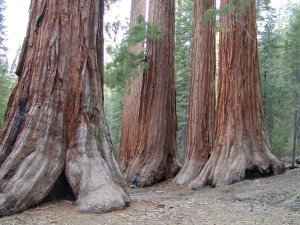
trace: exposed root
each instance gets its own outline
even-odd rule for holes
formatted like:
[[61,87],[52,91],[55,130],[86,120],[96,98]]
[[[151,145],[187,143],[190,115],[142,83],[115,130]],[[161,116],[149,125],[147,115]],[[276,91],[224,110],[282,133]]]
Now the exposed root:
[[118,210],[123,209],[129,204],[130,200],[128,196],[125,192],[123,192],[125,191],[116,184],[113,183],[106,185],[100,189],[88,192],[89,193],[80,195],[76,203],[77,203],[77,210],[80,212],[84,212],[101,213],[108,212],[114,210]]
[[176,157],[169,157],[168,160],[163,160],[159,161],[156,157],[153,157],[150,162],[147,160],[140,161],[138,158],[135,163],[136,163],[127,174],[126,179],[131,184],[138,187],[144,187],[153,185],[171,178],[175,177],[176,175],[179,171],[181,167],[179,162]]
[[186,162],[182,169],[179,172],[176,177],[175,177],[173,182],[177,185],[181,186],[186,184],[193,180],[198,176],[202,169],[204,165],[203,161],[189,160],[190,161]]

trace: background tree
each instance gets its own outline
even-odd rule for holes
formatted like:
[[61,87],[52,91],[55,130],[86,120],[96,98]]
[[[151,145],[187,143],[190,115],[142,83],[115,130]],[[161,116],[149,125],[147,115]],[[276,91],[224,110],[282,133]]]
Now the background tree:
[[7,75],[7,66],[6,64],[2,65],[4,64],[0,65],[0,128],[2,127],[6,109],[6,107],[10,93],[10,89],[11,83],[9,78]]
[[150,185],[168,178],[174,177],[178,171],[180,167],[177,154],[176,141],[176,128],[175,85],[174,56],[174,26],[175,6],[174,1],[152,0],[150,4],[149,22],[161,27],[162,37],[158,40],[147,40],[149,68],[144,72],[142,84],[140,105],[139,110],[139,124],[141,124],[139,131],[139,138],[135,147],[136,156],[134,162],[130,164],[127,170],[127,178],[134,184],[138,186],[145,186]]
[[0,215],[2,216],[23,210],[42,201],[48,195],[60,175],[65,175],[77,200],[78,210],[84,212],[103,212],[123,208],[130,199],[119,185],[123,184],[121,173],[112,153],[112,147],[104,117],[103,110],[103,14],[104,0],[94,1],[84,1],[68,2],[61,0],[51,1],[44,0],[31,2],[28,28],[17,70],[19,81],[11,96],[4,126],[0,133],[0,199]]
[[5,0],[0,0],[0,64],[2,65],[7,64],[7,59],[6,54],[8,49],[5,44],[6,37],[6,33],[5,18],[4,13],[6,8],[6,4]]
[[270,0],[260,0],[257,5],[258,39],[258,49],[260,68],[260,78],[262,96],[262,100],[266,124],[267,131],[270,139],[270,143],[275,154],[280,157],[285,156],[291,132],[291,119],[292,97],[291,87],[293,86],[290,79],[287,79],[285,65],[286,63],[283,54],[284,44],[285,42],[282,33],[282,29],[277,25],[280,18],[270,4]]
[[[285,53],[287,60],[286,68],[288,77],[291,79],[293,86],[292,85],[293,95],[293,110],[300,112],[300,67],[299,63],[300,53],[300,43],[299,39],[300,31],[300,3],[293,4],[289,4],[289,8],[291,12],[289,20],[288,30],[286,34],[285,49]],[[297,139],[300,139],[300,119],[296,119],[296,129],[298,132]]]
[[7,56],[6,54],[8,49],[7,48],[5,44],[6,36],[6,30],[4,13],[6,8],[6,4],[4,0],[0,0],[0,129],[3,124],[4,114],[5,116],[6,107],[11,89],[11,82],[12,84],[10,77],[8,73],[8,63]]
[[[125,89],[124,100],[121,129],[120,142],[118,156],[118,160],[121,170],[125,172],[125,179],[126,177],[126,171],[130,163],[134,162],[136,155],[136,145],[138,141],[139,129],[140,126],[138,118],[139,118],[141,92],[143,77],[143,72],[144,68],[142,66],[138,66],[133,72],[134,74],[128,78],[128,81]],[[146,9],[146,0],[132,0],[131,5],[131,9],[130,28],[134,29],[144,24],[146,19],[145,17]],[[128,52],[138,55],[144,51],[144,41],[133,44],[128,45]],[[143,58],[141,56],[140,60]]]
[[[190,188],[196,189],[207,184],[214,186],[230,184],[251,177],[282,173],[284,170],[284,165],[272,154],[270,145],[265,131],[263,113],[260,94],[259,83],[258,57],[257,53],[255,1],[250,1],[243,5],[243,1],[234,1],[235,13],[231,13],[221,16],[220,30],[219,73],[218,96],[216,115],[216,123],[214,147],[210,158],[198,177],[190,184]],[[230,1],[226,0],[221,0],[221,6],[224,6]]]
[[293,133],[294,111],[298,104],[295,101],[296,92],[300,89],[299,84],[291,72],[298,70],[297,61],[297,54],[292,54],[298,51],[297,47],[299,42],[295,37],[297,36],[297,29],[291,30],[293,24],[300,26],[300,21],[294,20],[297,9],[299,9],[299,3],[288,2],[277,14],[270,4],[270,0],[259,0],[257,6],[258,12],[257,16],[258,26],[258,43],[262,97],[266,123],[266,127],[269,135],[271,144],[274,152],[277,156],[286,158],[289,162],[289,157],[291,150],[291,137]]
[[[124,25],[121,21],[117,20],[112,23],[110,21],[106,21],[105,30],[110,41],[111,40],[115,40],[114,45],[108,45],[106,48],[107,56],[112,59],[106,60],[109,61],[105,64],[105,68],[104,85],[105,91],[104,91],[106,102],[105,100],[104,105],[105,113],[113,144],[114,150],[115,155],[117,155],[120,137],[121,123],[123,103],[125,85],[127,75],[131,69],[129,69],[130,65],[126,65],[128,64],[123,61],[129,62],[129,58],[126,53],[124,54],[124,49],[126,48],[127,44],[125,40],[126,36],[121,42],[122,43],[117,43],[117,37],[121,35],[122,32],[128,32],[128,27],[126,26],[127,20]],[[110,8],[107,13],[111,13]]]
[[177,0],[177,4],[175,18],[175,62],[176,84],[176,101],[177,127],[177,145],[179,157],[182,162],[184,159],[184,153],[186,134],[187,121],[188,109],[188,98],[189,82],[191,74],[191,70],[192,42],[192,22],[194,5],[193,1],[187,0]]
[[185,153],[185,162],[183,167],[175,179],[175,182],[180,185],[184,184],[196,178],[207,161],[212,149],[213,141],[214,117],[214,91],[216,67],[215,36],[215,21],[214,17],[209,20],[205,18],[205,12],[215,9],[215,1],[213,0],[204,1],[196,0],[194,4],[193,46],[192,53],[192,74],[190,83],[189,106],[188,123]]

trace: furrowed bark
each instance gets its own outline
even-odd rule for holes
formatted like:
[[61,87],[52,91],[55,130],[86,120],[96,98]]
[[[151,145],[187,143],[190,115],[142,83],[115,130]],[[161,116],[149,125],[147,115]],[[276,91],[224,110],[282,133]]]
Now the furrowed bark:
[[138,137],[134,151],[134,160],[130,162],[126,170],[127,180],[133,184],[139,186],[147,186],[169,178],[174,177],[180,168],[177,154],[176,141],[176,127],[175,92],[174,50],[174,1],[152,0],[150,4],[149,22],[161,27],[163,36],[158,40],[148,40],[148,58],[149,68],[143,74],[138,122],[140,125],[138,132]]
[[[128,80],[125,88],[125,92],[123,110],[121,131],[120,140],[119,150],[118,155],[118,161],[121,169],[124,173],[126,179],[126,172],[129,165],[135,160],[136,154],[136,145],[138,140],[139,130],[140,125],[138,120],[139,116],[140,103],[143,74],[143,69],[141,66],[136,69],[132,75]],[[131,7],[131,11],[130,26],[131,28],[138,25],[138,17],[141,16],[145,19],[146,5],[146,0],[132,0]],[[137,43],[129,46],[128,51],[132,53],[139,54],[144,51],[144,43]]]
[[[272,154],[270,145],[265,130],[259,85],[259,74],[257,49],[256,30],[255,1],[250,1],[244,5],[235,4],[237,11],[235,14],[229,14],[221,16],[221,27],[220,40],[218,100],[216,114],[216,125],[214,147],[210,158],[198,177],[190,184],[190,189],[197,189],[205,185],[220,186],[234,183],[244,179],[274,174],[278,174],[284,172],[284,165]],[[222,0],[221,5],[223,6],[228,3],[228,0]]]
[[207,19],[203,16],[207,10],[215,8],[215,0],[209,0],[205,1],[199,0],[195,0],[194,3],[193,39],[192,56],[192,73],[190,83],[189,106],[188,123],[187,128],[185,152],[185,162],[182,168],[174,180],[175,184],[182,185],[188,183],[197,177],[207,161],[212,149],[213,143],[214,115],[215,111],[214,91],[216,67],[215,36],[215,18]]
[[31,2],[28,38],[23,47],[26,51],[20,60],[24,60],[22,67],[19,81],[10,100],[5,124],[0,133],[0,189],[1,193],[0,202],[0,216],[6,215],[21,211],[42,201],[50,191],[61,173],[65,173],[71,187],[77,199],[78,210],[84,212],[102,212],[124,208],[129,200],[128,196],[119,185],[124,185],[121,173],[112,153],[111,143],[103,113],[103,39],[102,35],[103,23],[103,1],[42,0]]

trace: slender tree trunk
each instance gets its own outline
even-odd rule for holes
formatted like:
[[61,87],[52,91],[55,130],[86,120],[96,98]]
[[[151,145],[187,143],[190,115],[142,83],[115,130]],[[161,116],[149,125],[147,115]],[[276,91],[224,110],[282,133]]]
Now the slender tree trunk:
[[298,132],[297,128],[298,112],[299,111],[295,110],[294,117],[294,131],[293,144],[292,159],[292,163],[291,167],[294,168],[296,152],[297,142],[297,130]]
[[[121,133],[118,157],[119,164],[121,169],[124,173],[126,179],[126,171],[128,167],[136,157],[136,146],[138,138],[140,125],[138,120],[139,114],[141,93],[143,74],[143,68],[139,67],[133,72],[137,73],[132,75],[128,80],[125,90],[124,102],[122,120]],[[131,7],[131,11],[130,26],[131,28],[138,25],[138,17],[141,16],[145,19],[146,5],[146,0],[132,0]],[[143,52],[144,47],[144,43],[137,43],[129,46],[129,51],[136,54]]]
[[118,184],[123,184],[121,173],[112,153],[112,147],[103,113],[103,38],[102,34],[103,26],[103,0],[72,1],[68,0],[42,0],[31,2],[30,11],[30,20],[18,68],[19,81],[11,97],[4,127],[0,134],[0,189],[1,193],[0,202],[0,215],[6,215],[21,211],[42,201],[52,188],[59,176],[64,172],[77,200],[78,210],[84,212],[102,212],[124,208],[129,197]]
[[215,35],[215,19],[206,20],[203,16],[207,10],[215,8],[215,0],[209,0],[205,1],[199,0],[195,0],[194,3],[193,39],[192,58],[192,73],[190,83],[189,106],[188,125],[187,129],[185,153],[185,162],[183,167],[175,179],[175,183],[181,185],[189,182],[197,177],[208,159],[210,153],[212,149],[213,141],[214,109],[214,87],[216,68]]
[[[223,15],[221,18],[221,24],[220,43],[218,101],[216,115],[216,128],[214,145],[212,155],[198,177],[190,184],[190,188],[196,189],[207,184],[214,186],[227,185],[244,179],[267,175],[283,173],[284,169],[284,165],[272,154],[270,145],[265,130],[259,85],[259,77],[256,32],[255,1],[251,1],[242,6],[238,3],[234,3],[238,13]],[[223,6],[228,3],[228,0],[222,0],[221,5]]]
[[139,136],[136,142],[134,160],[130,162],[126,171],[127,179],[132,183],[138,186],[147,186],[155,183],[175,176],[180,167],[177,154],[176,141],[176,119],[175,94],[174,48],[174,0],[167,1],[163,0],[151,0],[150,5],[149,22],[161,26],[163,35],[161,39],[157,40],[148,41],[148,58],[149,68],[143,75],[139,113],[139,122],[140,126],[138,131]]

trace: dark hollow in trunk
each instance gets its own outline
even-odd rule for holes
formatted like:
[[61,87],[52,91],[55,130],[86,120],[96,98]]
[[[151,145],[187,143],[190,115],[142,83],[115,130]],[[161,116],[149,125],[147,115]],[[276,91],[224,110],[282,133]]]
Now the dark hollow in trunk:
[[59,177],[52,188],[50,192],[45,198],[43,201],[46,202],[50,202],[56,200],[61,200],[63,199],[71,201],[76,201],[76,197],[72,190],[72,189],[66,177],[64,171]]

